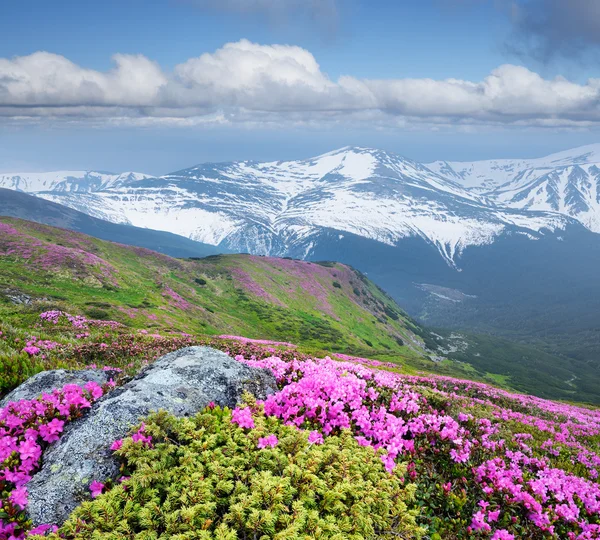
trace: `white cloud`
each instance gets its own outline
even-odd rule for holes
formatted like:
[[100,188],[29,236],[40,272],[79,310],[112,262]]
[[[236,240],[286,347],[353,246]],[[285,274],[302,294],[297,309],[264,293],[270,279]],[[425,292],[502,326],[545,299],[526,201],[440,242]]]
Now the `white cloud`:
[[522,66],[502,65],[480,81],[417,79],[361,79],[347,75],[334,80],[327,76],[309,51],[296,46],[280,45],[259,45],[243,40],[186,61],[167,74],[154,62],[141,55],[114,55],[114,69],[102,72],[84,68],[59,55],[43,52],[12,59],[0,59],[0,117],[14,122],[26,119],[58,119],[150,125],[163,122],[178,125],[212,124],[217,123],[264,125],[347,123],[371,123],[375,126],[515,125],[554,127],[586,127],[600,124],[600,79],[591,79],[582,85],[560,78],[546,79]]

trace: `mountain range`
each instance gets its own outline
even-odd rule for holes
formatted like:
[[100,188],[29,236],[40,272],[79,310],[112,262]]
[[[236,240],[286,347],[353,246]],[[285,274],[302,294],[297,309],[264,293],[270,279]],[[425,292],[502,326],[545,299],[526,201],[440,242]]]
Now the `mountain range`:
[[323,231],[334,230],[352,234],[392,246],[407,238],[419,238],[435,248],[449,265],[458,267],[461,254],[467,247],[486,245],[506,234],[526,235],[533,239],[546,232],[559,234],[576,220],[594,232],[600,232],[600,170],[593,164],[600,151],[592,147],[537,160],[510,160],[468,163],[437,162],[424,165],[388,152],[364,148],[350,147],[302,161],[212,163],[200,165],[158,177],[135,173],[112,174],[96,172],[19,173],[0,175],[0,187],[26,192],[108,221],[167,231],[201,242],[234,250],[269,255],[290,255],[310,259]]
[[0,175],[0,187],[27,193],[110,223],[164,231],[224,250],[311,260],[334,260],[354,265],[390,293],[410,314],[433,326],[489,332],[538,346],[552,354],[558,354],[584,362],[596,362],[600,351],[600,283],[597,277],[600,254],[600,145],[592,145],[537,159],[496,160],[467,163],[438,161],[425,165],[389,152],[365,148],[349,147],[300,161],[206,163],[158,177],[139,173],[114,174],[95,172],[12,173]]

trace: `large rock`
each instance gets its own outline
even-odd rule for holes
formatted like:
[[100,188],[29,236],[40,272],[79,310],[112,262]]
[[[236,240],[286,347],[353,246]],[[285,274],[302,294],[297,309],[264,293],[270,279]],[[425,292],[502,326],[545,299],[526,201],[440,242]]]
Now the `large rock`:
[[107,383],[114,375],[114,373],[101,370],[66,370],[61,369],[49,371],[41,372],[31,377],[18,387],[5,396],[0,402],[0,408],[5,406],[10,402],[18,401],[24,399],[31,400],[45,393],[51,393],[53,389],[61,388],[68,384],[84,385],[88,382],[93,381],[101,385]]
[[45,523],[62,524],[74,508],[81,502],[89,498],[89,484],[96,480],[101,482],[119,475],[118,463],[113,457],[109,447],[115,440],[125,437],[133,426],[152,411],[162,409],[178,416],[194,415],[212,401],[219,405],[232,407],[239,403],[244,392],[248,391],[261,399],[276,391],[276,382],[268,371],[244,366],[222,352],[206,347],[190,347],[166,355],[144,370],[128,383],[112,392],[94,404],[89,414],[69,425],[60,440],[44,454],[42,468],[28,484],[29,498],[28,513],[35,525]]

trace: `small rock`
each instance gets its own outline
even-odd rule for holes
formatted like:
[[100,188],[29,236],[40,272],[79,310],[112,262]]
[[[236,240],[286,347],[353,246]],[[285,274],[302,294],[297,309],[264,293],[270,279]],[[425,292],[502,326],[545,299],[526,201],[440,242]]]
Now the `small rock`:
[[80,502],[89,499],[91,482],[118,478],[119,466],[110,449],[113,442],[126,436],[132,427],[151,412],[162,409],[177,416],[195,415],[212,401],[221,406],[233,407],[241,401],[243,393],[247,390],[261,400],[277,390],[275,378],[265,370],[247,367],[219,351],[206,347],[190,347],[165,355],[140,373],[132,380],[95,403],[88,415],[68,425],[61,439],[44,453],[42,468],[28,484],[29,500],[27,511],[35,526],[45,523],[61,525]]
[[68,370],[60,369],[49,371],[41,372],[31,377],[4,397],[0,402],[0,408],[5,407],[8,403],[25,399],[30,400],[34,399],[44,393],[51,393],[53,389],[61,388],[68,384],[84,385],[88,382],[92,381],[102,385],[108,382],[115,375],[113,373],[101,370]]

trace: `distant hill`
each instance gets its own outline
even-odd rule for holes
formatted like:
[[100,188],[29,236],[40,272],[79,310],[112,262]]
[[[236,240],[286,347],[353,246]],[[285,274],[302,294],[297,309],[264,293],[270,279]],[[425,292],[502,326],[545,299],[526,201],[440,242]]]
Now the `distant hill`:
[[59,204],[52,202],[21,192],[0,188],[0,216],[15,217],[57,227],[69,229],[102,239],[129,245],[148,248],[175,257],[202,257],[227,252],[228,250],[188,239],[172,233],[108,222],[88,215]]

